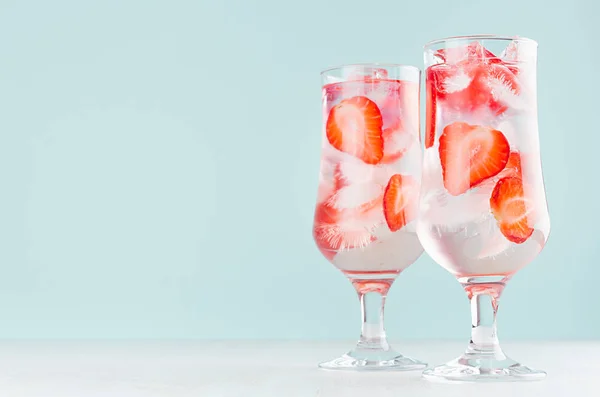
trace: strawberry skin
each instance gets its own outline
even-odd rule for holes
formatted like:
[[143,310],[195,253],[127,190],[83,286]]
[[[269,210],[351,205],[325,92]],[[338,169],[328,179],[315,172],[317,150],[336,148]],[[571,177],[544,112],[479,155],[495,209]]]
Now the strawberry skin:
[[434,78],[432,69],[428,67],[427,71],[426,82],[426,119],[425,142],[425,149],[429,148],[433,146],[435,142],[436,122],[436,97],[437,93],[434,87]]
[[416,217],[419,188],[418,184],[412,177],[405,175],[395,174],[390,179],[384,193],[383,206],[385,218],[389,228],[393,232],[398,231]]
[[532,234],[534,229],[529,226],[528,217],[532,209],[525,198],[522,179],[517,177],[505,177],[498,181],[492,193],[490,200],[490,207],[502,234],[510,241],[519,244],[525,242]]
[[329,113],[326,124],[326,133],[329,143],[335,148],[358,158],[368,164],[378,164],[384,155],[383,148],[382,128],[383,124],[381,112],[376,103],[364,96],[355,96],[344,100],[332,108]]
[[444,185],[447,191],[454,196],[460,195],[483,181],[500,173],[505,167],[509,159],[510,149],[509,143],[503,133],[488,127],[459,122],[455,122],[445,127],[439,139],[439,154],[442,168]]

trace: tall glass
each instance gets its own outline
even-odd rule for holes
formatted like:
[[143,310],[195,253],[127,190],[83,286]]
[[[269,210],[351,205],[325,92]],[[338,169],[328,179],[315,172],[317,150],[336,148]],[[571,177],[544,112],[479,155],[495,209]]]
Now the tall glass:
[[341,66],[321,72],[323,117],[321,163],[313,232],[313,237],[321,253],[349,279],[358,293],[362,311],[362,330],[357,347],[339,358],[320,364],[323,369],[384,369],[407,370],[424,368],[425,364],[402,355],[391,348],[387,341],[383,323],[384,306],[387,293],[397,276],[424,252],[415,233],[422,160],[419,139],[419,89],[420,71],[413,66],[366,64]]
[[536,87],[537,42],[530,39],[486,35],[449,38],[430,42],[425,47],[426,83],[426,126],[423,174],[418,226],[418,235],[427,253],[438,263],[457,278],[464,288],[471,303],[472,323],[471,340],[465,353],[451,362],[425,371],[426,377],[460,380],[535,380],[545,377],[545,373],[520,364],[505,355],[499,345],[496,329],[496,316],[500,297],[506,284],[515,273],[534,259],[544,247],[550,231],[550,223],[545,194],[539,147]]

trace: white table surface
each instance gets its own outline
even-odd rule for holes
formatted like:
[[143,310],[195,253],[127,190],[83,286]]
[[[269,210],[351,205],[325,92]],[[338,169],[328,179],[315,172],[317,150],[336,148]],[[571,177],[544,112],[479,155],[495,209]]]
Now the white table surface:
[[[183,396],[206,397],[295,397],[408,396],[412,397],[495,396],[553,397],[600,396],[600,342],[503,343],[505,353],[524,363],[548,371],[547,380],[532,383],[456,384],[431,383],[421,378],[420,372],[366,373],[325,371],[317,368],[316,363],[341,354],[351,346],[353,342],[288,342],[250,341],[246,342],[170,341],[5,341],[0,343],[0,397],[72,397],[140,397],[144,396],[179,397]],[[414,356],[433,364],[445,362],[462,352],[466,343],[454,342],[421,342],[394,343],[405,354]]]

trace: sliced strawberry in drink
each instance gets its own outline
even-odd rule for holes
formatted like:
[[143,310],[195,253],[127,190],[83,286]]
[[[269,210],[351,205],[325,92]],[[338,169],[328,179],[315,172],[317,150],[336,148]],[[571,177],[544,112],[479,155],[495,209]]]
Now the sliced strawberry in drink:
[[529,226],[528,217],[532,210],[532,206],[525,197],[522,179],[515,177],[507,177],[498,181],[492,193],[490,200],[490,206],[493,214],[502,233],[509,241],[520,244],[526,241],[532,234],[534,229]]
[[524,60],[523,58],[527,56],[527,51],[521,47],[518,41],[512,41],[504,50],[500,57],[502,59],[503,65],[509,69],[514,75],[518,75],[520,71],[519,67],[517,65]]
[[425,147],[426,149],[434,146],[435,141],[436,125],[436,119],[437,93],[434,87],[434,81],[433,72],[431,68],[427,68],[426,85],[426,114],[425,137]]
[[413,142],[414,138],[409,132],[405,130],[399,119],[398,122],[390,128],[384,129],[382,134],[384,145],[384,156],[379,163],[384,164],[390,164],[395,162],[401,158],[409,149]]
[[522,178],[521,163],[521,158],[519,152],[511,152],[507,163],[505,167],[498,175],[499,178],[510,177],[515,177]]
[[510,146],[503,133],[486,126],[472,125],[462,122],[455,122],[445,127],[439,139],[439,152],[443,175],[444,186],[449,193],[455,196],[460,195],[488,178],[495,176],[503,170],[507,164],[510,152]]
[[362,96],[356,96],[351,98],[342,100],[339,104],[333,107],[330,112],[326,124],[326,133],[328,140],[332,146],[341,151],[356,157],[368,164],[377,164],[383,156],[382,121],[381,112],[375,103],[366,97]]
[[417,206],[419,195],[419,184],[411,177],[406,175],[395,174],[390,179],[384,193],[383,206],[385,218],[389,228],[393,232],[397,231],[413,220],[417,214]]

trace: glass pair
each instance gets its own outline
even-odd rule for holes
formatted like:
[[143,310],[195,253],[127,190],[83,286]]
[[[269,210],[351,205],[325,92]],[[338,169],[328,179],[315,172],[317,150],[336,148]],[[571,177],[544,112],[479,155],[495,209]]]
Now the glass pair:
[[362,312],[362,330],[357,346],[341,357],[319,365],[328,369],[386,369],[405,370],[424,369],[428,365],[394,351],[387,342],[383,321],[386,294],[397,276],[421,256],[424,250],[461,283],[471,303],[472,335],[465,353],[453,361],[424,371],[426,377],[454,380],[533,380],[543,378],[546,373],[522,365],[504,355],[496,336],[496,315],[499,299],[508,280],[538,255],[546,243],[550,228],[539,150],[536,85],[537,43],[530,39],[493,36],[470,36],[437,40],[425,45],[426,115],[424,149],[421,149],[419,99],[421,71],[416,67],[399,65],[349,65],[323,71],[323,124],[320,175],[313,231],[314,240],[322,254],[348,277],[359,295]]

